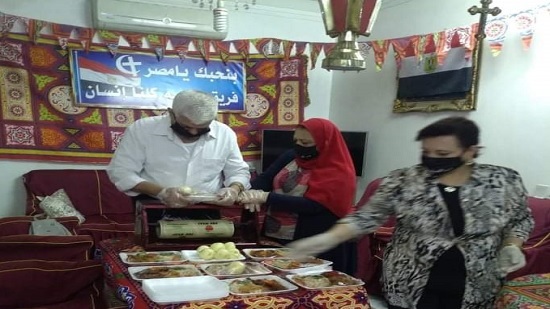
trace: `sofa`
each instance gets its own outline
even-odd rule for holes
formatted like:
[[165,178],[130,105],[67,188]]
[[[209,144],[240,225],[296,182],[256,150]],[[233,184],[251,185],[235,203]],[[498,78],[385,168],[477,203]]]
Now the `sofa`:
[[59,189],[64,189],[72,204],[84,216],[85,221],[74,228],[77,235],[89,235],[96,245],[101,240],[112,238],[131,237],[134,233],[135,214],[132,199],[117,189],[108,177],[105,170],[93,169],[60,169],[56,170],[50,169],[39,169],[30,171],[23,175],[23,181],[26,191],[26,215],[33,216],[43,212],[39,206],[41,197],[50,196]]
[[[17,217],[0,218],[0,292],[0,309],[30,308],[67,309],[81,308],[86,309],[96,309],[105,308],[101,293],[103,278],[101,261],[90,259],[90,251],[93,245],[93,241],[90,235],[58,236],[45,236],[29,235],[29,227],[35,218],[31,216],[21,216]],[[78,219],[74,217],[56,219],[70,231],[74,231],[78,223]]]
[[[518,277],[530,274],[535,274],[550,273],[550,236],[550,199],[541,199],[530,197],[528,199],[528,205],[534,217],[535,225],[528,239],[523,246],[523,251],[526,257],[527,265],[518,271],[508,274],[507,279],[510,280]],[[358,250],[358,272],[355,274],[365,282],[365,286],[369,294],[381,295],[382,291],[380,281],[382,269],[382,259],[385,248],[391,239],[395,225],[395,217],[390,217],[386,223],[375,232],[365,236],[359,241]],[[366,204],[381,183],[382,179],[375,179],[368,185],[356,207],[360,207]]]

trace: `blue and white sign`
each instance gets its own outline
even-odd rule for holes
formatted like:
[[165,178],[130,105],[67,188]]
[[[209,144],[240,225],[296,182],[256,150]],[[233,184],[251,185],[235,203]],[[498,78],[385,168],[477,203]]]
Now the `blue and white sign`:
[[224,61],[213,59],[207,62],[203,59],[187,57],[183,62],[178,56],[165,56],[160,62],[155,54],[131,53],[118,53],[114,57],[107,51],[95,51],[71,50],[70,56],[72,76],[72,84],[75,97],[76,105],[83,106],[118,108],[163,109],[171,107],[174,96],[182,90],[197,90],[210,93],[217,98],[220,111],[245,111],[244,101],[246,96],[246,81],[245,66],[242,61]]

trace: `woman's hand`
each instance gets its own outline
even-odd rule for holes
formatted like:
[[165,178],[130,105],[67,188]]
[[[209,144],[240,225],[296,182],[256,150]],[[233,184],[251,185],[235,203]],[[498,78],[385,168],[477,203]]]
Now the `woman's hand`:
[[340,242],[337,236],[330,232],[326,232],[311,237],[305,238],[290,243],[286,246],[291,249],[289,256],[291,256],[298,259],[303,258],[310,256],[316,256],[337,246]]
[[253,213],[254,212],[260,212],[261,210],[261,204],[244,204],[243,207]]
[[512,244],[503,247],[500,251],[498,257],[498,264],[500,269],[507,274],[515,271],[520,269],[526,265],[526,260],[524,255],[519,246]]
[[270,192],[265,192],[261,190],[248,190],[240,193],[239,196],[238,200],[240,204],[262,204],[266,203],[269,193]]

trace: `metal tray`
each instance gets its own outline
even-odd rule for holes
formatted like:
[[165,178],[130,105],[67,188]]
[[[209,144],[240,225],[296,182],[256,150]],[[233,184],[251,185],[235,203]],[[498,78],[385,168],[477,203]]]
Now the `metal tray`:
[[[130,265],[140,265],[163,264],[169,264],[180,263],[185,261],[185,259],[180,251],[144,251],[142,252],[123,252],[119,253],[119,256],[124,263]],[[138,261],[129,261],[129,256],[144,255],[142,254],[146,254],[152,257],[153,261],[142,262]]]
[[[281,293],[285,293],[291,291],[299,289],[297,286],[279,277],[274,275],[267,275],[265,276],[258,276],[242,278],[227,279],[222,281],[227,282],[229,289],[229,293],[233,295],[239,296],[262,295],[274,294]],[[273,291],[255,291],[247,293],[241,292],[235,290],[235,284],[238,282],[242,282],[246,280],[274,280],[278,283],[284,287],[284,289]]]
[[[193,265],[164,265],[162,266],[143,266],[129,267],[128,271],[132,279],[139,281],[153,279],[178,278],[183,277],[202,276],[203,275],[198,268]],[[140,278],[138,273],[144,270],[149,270],[158,270],[167,269],[174,272],[169,274],[165,277],[149,278]]]
[[272,273],[272,271],[261,264],[257,262],[244,262],[245,266],[244,272],[239,274],[229,274],[226,270],[228,266],[231,262],[227,263],[216,263],[200,264],[198,265],[201,270],[208,275],[219,277],[226,277],[224,278],[233,277],[238,277],[249,276],[264,275]]
[[[262,261],[263,264],[273,269],[283,272],[300,273],[312,271],[319,271],[324,270],[331,269],[330,265],[332,265],[331,261],[311,257],[304,260],[284,259],[274,259],[266,260]],[[297,266],[287,267],[283,267],[278,263],[284,263],[287,261],[291,261],[296,262]]]
[[182,250],[183,257],[189,261],[189,262],[198,263],[203,263],[224,262],[239,261],[247,259],[241,253],[238,257],[230,259],[215,259],[207,260],[200,258],[196,250]]
[[[352,287],[361,286],[365,283],[361,280],[353,277],[344,273],[337,271],[317,271],[313,272],[310,272],[298,274],[290,274],[285,277],[293,283],[303,288],[308,289],[326,289],[345,288]],[[347,282],[329,280],[330,284],[329,286],[320,286],[322,287],[308,286],[304,281],[299,279],[306,279],[307,277],[318,276],[322,276],[328,279],[331,277],[329,276],[325,276],[329,274],[335,274],[339,276],[349,283]]]
[[[242,250],[245,255],[250,258],[254,260],[262,260],[278,258],[284,258],[284,254],[290,250],[286,248],[248,248]],[[257,256],[253,253],[257,252],[256,253],[260,252],[265,254],[265,256]]]

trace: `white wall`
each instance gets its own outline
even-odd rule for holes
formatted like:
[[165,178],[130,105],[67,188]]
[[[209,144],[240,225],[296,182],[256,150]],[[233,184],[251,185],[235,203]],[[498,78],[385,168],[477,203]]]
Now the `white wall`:
[[[312,14],[298,12],[294,13],[279,9],[271,12],[265,9],[258,8],[257,10],[252,9],[248,12],[242,10],[236,11],[230,11],[230,28],[228,40],[244,38],[254,38],[269,37],[299,41],[329,42],[325,34],[321,18],[314,18]],[[0,5],[0,12],[63,24],[69,24],[86,27],[91,27],[91,17],[89,0],[1,0]],[[0,217],[24,214],[25,195],[21,175],[33,169],[52,169],[75,168],[79,169],[94,168],[105,168],[103,166],[51,163],[27,162],[8,160],[0,160]],[[318,68],[309,72],[309,91],[312,104],[306,108],[305,117],[329,117],[331,74],[320,68],[320,63]]]
[[[414,140],[416,132],[429,123],[452,114],[468,116],[481,126],[481,144],[486,147],[478,161],[512,167],[520,172],[528,190],[532,193],[536,184],[550,184],[550,137],[550,96],[548,92],[547,75],[550,69],[550,60],[547,55],[550,44],[550,13],[538,19],[537,30],[530,50],[524,52],[516,28],[511,28],[500,56],[493,58],[486,43],[481,68],[481,76],[477,110],[469,112],[453,112],[393,114],[391,110],[396,91],[396,68],[392,50],[381,73],[376,71],[372,62],[367,70],[359,73],[334,72],[330,116],[344,130],[367,130],[371,132],[368,146],[366,175],[360,182],[360,192],[370,180],[384,175],[394,169],[417,163],[420,157],[419,146]],[[435,2],[431,0],[413,0],[413,1],[381,11],[371,39],[404,37],[410,35],[436,32],[451,27],[468,25],[476,22],[478,17],[471,17],[465,10],[478,1],[448,0]],[[531,1],[497,0],[492,4],[503,8],[503,14],[508,14],[549,2],[548,0]]]

